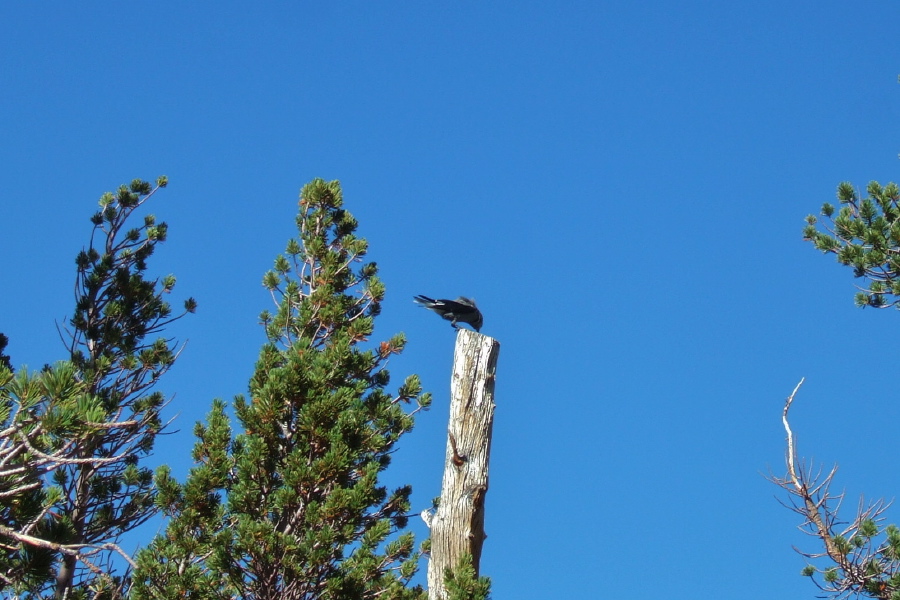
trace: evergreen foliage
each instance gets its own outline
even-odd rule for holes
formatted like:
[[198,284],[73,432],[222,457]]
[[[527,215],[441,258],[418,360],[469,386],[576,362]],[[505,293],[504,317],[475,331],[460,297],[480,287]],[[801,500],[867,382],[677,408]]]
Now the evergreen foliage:
[[[57,444],[54,434],[58,431],[51,428],[47,435],[40,435],[39,407],[47,401],[42,374],[32,374],[22,370],[15,377],[8,367],[0,365],[0,487],[0,538],[3,542],[3,551],[0,555],[0,591],[9,591],[17,595],[42,589],[48,584],[55,554],[49,548],[16,543],[15,533],[20,533],[40,539],[50,537],[51,521],[42,517],[47,505],[47,494],[41,478],[48,472],[50,461],[41,461],[36,452],[52,455]],[[75,394],[65,393],[65,399],[59,404],[68,404]],[[64,417],[59,421],[69,420]]]
[[404,349],[405,339],[400,334],[365,350],[385,292],[374,263],[364,263],[368,243],[355,235],[357,221],[344,209],[340,184],[316,179],[302,189],[297,220],[298,237],[290,241],[262,282],[272,295],[277,310],[260,314],[267,338],[249,385],[249,398],[235,397],[234,414],[243,432],[234,434],[224,401],[215,401],[205,422],[196,424],[195,465],[182,485],[175,481],[165,467],[157,472],[158,504],[171,519],[165,532],[139,553],[132,591],[134,599],[168,598],[289,600],[310,599],[423,599],[426,592],[410,583],[419,559],[411,533],[400,533],[407,526],[410,487],[389,491],[377,483],[399,438],[413,427],[413,414],[430,403],[416,376],[409,376],[393,395],[389,391],[388,358]]
[[806,218],[807,224],[803,232],[804,239],[810,241],[821,251],[835,254],[839,263],[852,267],[855,277],[868,279],[870,284],[855,295],[857,306],[883,308],[900,305],[900,188],[893,182],[883,187],[874,181],[867,186],[867,197],[862,199],[856,189],[848,182],[841,183],[837,190],[837,197],[841,206],[835,216],[835,206],[830,203],[823,204],[820,214],[830,221],[822,230],[817,228],[817,218],[811,214]]
[[[848,521],[837,516],[844,494],[831,494],[830,489],[836,469],[821,478],[810,468],[796,468],[789,460],[789,477],[772,479],[794,498],[789,507],[804,518],[802,528],[820,541],[820,551],[802,554],[815,561],[803,567],[801,574],[808,577],[831,598],[867,597],[885,600],[900,600],[900,530],[894,525],[882,526],[888,503],[879,500],[867,506],[860,504],[856,515]],[[874,181],[869,183],[866,197],[862,199],[851,183],[843,182],[838,186],[837,193],[840,209],[829,203],[822,205],[821,214],[829,223],[820,230],[816,216],[808,215],[802,237],[824,253],[835,254],[839,263],[852,267],[855,277],[868,279],[868,286],[860,289],[855,298],[857,306],[879,308],[900,307],[900,188],[893,183],[883,186]],[[787,427],[787,407],[783,417]],[[793,456],[793,448],[789,446],[789,457]]]
[[117,545],[119,538],[157,512],[151,471],[140,463],[151,453],[156,435],[163,429],[159,414],[166,401],[161,393],[150,390],[178,357],[172,340],[156,336],[170,323],[196,308],[194,300],[186,300],[183,312],[176,316],[163,296],[172,291],[176,278],[145,279],[148,258],[166,237],[167,226],[146,215],[141,226],[128,227],[138,209],[167,181],[162,176],[155,186],[140,179],[100,198],[100,210],[90,219],[95,227],[89,245],[77,256],[76,304],[74,314],[63,334],[68,340],[70,359],[33,374],[23,370],[14,377],[6,365],[0,366],[0,538],[4,554],[0,556],[0,589],[19,595],[73,599],[121,597],[128,575],[114,575],[113,552],[132,562]]
[[462,558],[459,565],[447,573],[445,577],[445,585],[449,600],[488,600],[490,596],[490,579],[485,577],[477,577],[471,555],[465,554]]
[[10,370],[14,369],[13,368],[10,357],[4,353],[9,341],[7,336],[1,333],[0,334],[0,367],[4,367]]

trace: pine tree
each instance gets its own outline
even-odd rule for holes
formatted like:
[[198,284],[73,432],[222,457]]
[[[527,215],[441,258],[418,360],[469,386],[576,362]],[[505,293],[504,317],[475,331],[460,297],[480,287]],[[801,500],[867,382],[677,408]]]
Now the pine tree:
[[297,224],[299,237],[291,240],[263,280],[278,310],[260,315],[267,337],[249,385],[249,398],[236,396],[233,411],[243,431],[234,435],[224,402],[215,401],[205,423],[197,424],[193,467],[184,485],[176,482],[165,468],[158,472],[159,503],[171,518],[167,530],[139,554],[133,590],[135,599],[160,598],[291,600],[310,599],[401,599],[426,598],[422,588],[409,585],[419,558],[411,532],[398,534],[407,524],[411,488],[404,486],[389,493],[378,481],[400,437],[413,427],[413,414],[430,403],[416,376],[408,377],[395,394],[388,393],[387,359],[402,350],[406,342],[401,334],[365,350],[385,293],[374,263],[363,263],[368,243],[355,235],[357,221],[344,209],[340,184],[316,179],[302,189]]
[[156,511],[152,472],[140,462],[151,453],[156,435],[164,428],[159,414],[166,401],[160,392],[150,390],[177,359],[171,339],[157,337],[169,323],[196,309],[193,299],[186,300],[183,313],[174,316],[163,296],[173,289],[176,278],[146,279],[147,260],[166,237],[167,227],[148,214],[139,227],[128,227],[135,212],[167,181],[163,176],[155,187],[139,179],[100,199],[100,210],[91,219],[95,228],[89,246],[77,256],[76,310],[65,331],[70,359],[35,373],[22,370],[14,376],[4,365],[0,367],[0,527],[5,555],[1,557],[6,574],[0,582],[15,592],[69,599],[121,597],[128,581],[127,575],[114,575],[113,554],[132,564],[133,560],[118,547],[119,538],[148,519]]
[[839,263],[852,267],[855,277],[868,279],[868,289],[857,293],[855,299],[857,306],[883,308],[900,304],[900,188],[892,182],[883,187],[873,180],[867,187],[867,197],[862,199],[853,185],[845,181],[838,186],[837,195],[841,207],[835,217],[835,206],[830,203],[823,204],[820,214],[830,221],[822,230],[817,229],[817,218],[811,214],[807,218],[807,225],[804,229],[804,239],[810,241],[821,251],[835,254]]
[[[811,562],[801,571],[832,598],[868,597],[886,600],[900,600],[900,530],[894,525],[883,526],[885,512],[889,504],[879,500],[866,505],[860,504],[856,514],[851,519],[837,515],[844,495],[830,491],[837,468],[822,477],[821,472],[798,461],[788,417],[789,410],[803,380],[786,401],[783,418],[788,440],[786,477],[771,479],[789,494],[791,509],[802,516],[804,529],[821,543],[821,550],[804,554]],[[900,188],[893,183],[883,186],[873,181],[867,186],[867,197],[862,199],[851,184],[844,182],[838,186],[837,197],[841,206],[835,216],[835,206],[825,202],[820,212],[829,222],[820,231],[816,216],[808,215],[802,237],[824,253],[835,254],[839,263],[851,267],[855,277],[867,279],[867,287],[855,295],[857,306],[883,308],[900,305]]]

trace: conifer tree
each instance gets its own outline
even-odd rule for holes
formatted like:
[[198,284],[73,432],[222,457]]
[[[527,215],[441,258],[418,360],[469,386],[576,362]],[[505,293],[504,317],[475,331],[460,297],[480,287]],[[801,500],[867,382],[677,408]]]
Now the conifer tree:
[[[771,479],[789,494],[790,508],[803,517],[803,528],[822,545],[817,551],[803,553],[810,561],[802,572],[831,598],[868,597],[886,600],[900,600],[900,529],[894,525],[884,525],[884,514],[890,503],[879,500],[866,505],[860,503],[855,515],[848,519],[837,514],[844,495],[830,491],[836,468],[822,477],[818,471],[799,463],[788,418],[788,411],[800,387],[799,383],[786,402],[782,418],[788,438],[786,477]],[[841,206],[837,213],[831,202],[822,205],[821,214],[828,222],[819,230],[816,216],[808,216],[802,237],[824,253],[835,254],[839,263],[851,267],[855,277],[867,280],[855,297],[857,306],[883,308],[900,305],[900,188],[893,183],[883,186],[873,181],[867,186],[867,196],[862,199],[851,184],[844,182],[838,186],[837,197]]]
[[316,179],[302,189],[297,222],[298,233],[262,280],[278,309],[260,315],[267,337],[249,385],[249,398],[236,396],[233,411],[242,431],[233,433],[224,401],[215,401],[205,422],[196,426],[197,443],[192,454],[196,464],[183,485],[176,482],[165,468],[158,472],[159,504],[171,518],[167,530],[139,554],[133,592],[134,599],[169,598],[277,600],[323,599],[338,600],[426,598],[422,588],[409,585],[419,560],[411,533],[399,533],[406,525],[411,489],[405,486],[390,492],[378,482],[400,437],[413,427],[413,414],[430,403],[416,376],[409,376],[393,395],[389,391],[388,358],[404,349],[405,340],[401,334],[368,348],[385,290],[374,263],[364,263],[368,242],[356,236],[357,222],[344,207],[339,182]]
[[35,373],[22,369],[15,375],[4,366],[0,366],[0,488],[0,536],[3,552],[0,556],[0,591],[9,591],[17,596],[28,593],[41,598],[44,592],[52,590],[54,568],[64,550],[93,564],[80,547],[63,547],[65,528],[58,512],[61,499],[60,489],[50,485],[48,475],[70,458],[79,439],[91,431],[90,421],[98,416],[85,393],[85,387],[77,378],[71,363],[63,362]]
[[817,228],[818,219],[812,215],[807,216],[807,225],[804,230],[804,239],[810,241],[821,251],[835,254],[839,263],[852,267],[855,277],[868,279],[868,287],[858,292],[855,298],[857,306],[883,308],[900,304],[900,189],[894,182],[882,187],[877,181],[871,181],[867,188],[867,197],[861,199],[857,190],[848,182],[841,183],[837,190],[837,197],[841,206],[835,217],[835,206],[830,203],[823,204],[820,214],[830,221],[821,230]]
[[174,276],[146,280],[147,261],[157,245],[166,239],[167,227],[148,214],[137,228],[129,226],[134,214],[167,180],[162,176],[155,185],[139,180],[101,197],[100,210],[91,219],[95,229],[88,247],[77,255],[76,307],[65,332],[70,359],[33,374],[23,370],[14,376],[6,366],[0,366],[0,534],[5,552],[0,559],[6,569],[0,583],[16,593],[69,599],[121,597],[128,581],[127,574],[116,576],[111,557],[116,553],[126,562],[134,562],[117,546],[121,536],[147,520],[155,511],[152,472],[140,462],[151,453],[156,435],[164,428],[159,414],[166,401],[161,393],[151,389],[175,361],[177,354],[172,340],[157,336],[168,324],[196,308],[194,300],[186,300],[183,313],[175,316],[164,297],[175,286]]

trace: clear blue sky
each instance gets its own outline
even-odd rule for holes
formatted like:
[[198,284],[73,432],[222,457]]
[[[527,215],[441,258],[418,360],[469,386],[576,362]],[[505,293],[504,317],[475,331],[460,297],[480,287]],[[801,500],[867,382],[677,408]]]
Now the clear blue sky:
[[817,590],[798,574],[804,563],[790,545],[815,550],[762,474],[783,474],[782,402],[802,375],[809,378],[792,413],[802,455],[842,464],[837,486],[846,486],[851,511],[860,494],[892,497],[898,493],[895,461],[879,462],[900,416],[892,349],[900,332],[900,314],[854,308],[852,274],[800,240],[804,217],[832,199],[839,181],[898,180],[899,4],[886,1],[616,2],[238,3],[5,2],[0,7],[0,176],[2,184],[0,325],[15,365],[37,367],[65,356],[54,325],[71,313],[75,254],[87,240],[98,196],[132,179],[169,175],[171,185],[152,201],[152,212],[170,224],[170,238],[151,268],[179,276],[174,299],[196,296],[200,311],[174,329],[189,345],[164,383],[180,433],[161,439],[156,459],[186,472],[194,425],[215,398],[243,393],[263,337],[255,317],[271,304],[260,279],[293,232],[298,190],[311,178],[339,179],[389,290],[377,334],[407,333],[409,350],[392,364],[394,379],[418,372],[437,398],[393,462],[388,481],[413,483],[417,510],[439,493],[454,335],[449,326],[411,303],[413,294],[475,296],[485,315],[484,333],[501,341],[483,572],[493,578],[495,598],[813,599]]

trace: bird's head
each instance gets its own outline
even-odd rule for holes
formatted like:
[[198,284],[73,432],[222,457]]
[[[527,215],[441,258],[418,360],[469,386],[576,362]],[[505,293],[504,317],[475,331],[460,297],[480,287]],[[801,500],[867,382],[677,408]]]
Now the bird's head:
[[475,319],[468,321],[478,333],[483,324],[483,317],[474,300],[470,298],[459,296],[456,301],[456,302],[462,305],[470,307],[475,310]]

